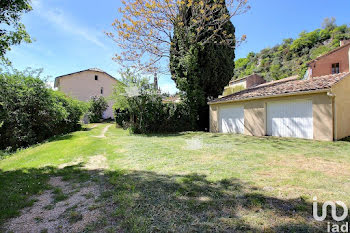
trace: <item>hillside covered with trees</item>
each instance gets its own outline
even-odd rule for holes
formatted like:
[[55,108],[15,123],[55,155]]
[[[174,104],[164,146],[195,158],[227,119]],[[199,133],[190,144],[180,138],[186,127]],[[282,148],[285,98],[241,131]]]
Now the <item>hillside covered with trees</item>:
[[336,26],[334,17],[330,19],[326,18],[322,25],[322,29],[317,29],[311,32],[302,31],[297,39],[288,38],[283,40],[283,42],[271,48],[265,48],[258,53],[250,52],[247,57],[236,60],[235,67],[234,80],[255,73],[261,75],[268,81],[282,79],[294,75],[303,76],[307,68],[306,64],[310,61],[340,46],[340,41],[343,40],[350,39],[350,27],[347,25]]

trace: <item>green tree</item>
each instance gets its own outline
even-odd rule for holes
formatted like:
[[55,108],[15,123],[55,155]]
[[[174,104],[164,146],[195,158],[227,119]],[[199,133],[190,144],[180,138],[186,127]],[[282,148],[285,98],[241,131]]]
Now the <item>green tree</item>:
[[[183,34],[191,34],[191,43],[197,43],[203,45],[209,44],[215,42],[233,46],[235,41],[232,33],[222,34],[222,29],[233,17],[247,12],[250,8],[248,0],[141,0],[123,0],[119,9],[121,16],[115,19],[112,25],[115,32],[109,32],[106,34],[117,43],[119,50],[114,59],[119,62],[122,66],[147,73],[161,72],[162,71],[167,72],[168,65],[163,59],[168,61],[174,28],[182,28]],[[188,19],[191,19],[191,26],[188,28]],[[242,41],[246,37],[242,36]]]
[[113,97],[115,101],[114,108],[115,109],[123,111],[130,109],[130,103],[127,99],[131,97],[137,96],[141,93],[140,92],[152,91],[153,89],[151,84],[149,84],[149,80],[145,78],[141,78],[141,77],[133,73],[129,70],[125,70],[127,71],[121,73],[121,78],[119,83],[118,81],[116,85],[114,88],[113,93]]
[[247,58],[239,58],[241,59],[237,59],[235,63],[236,68],[247,67],[245,66],[249,63],[249,59]]
[[31,11],[32,9],[30,5],[30,0],[1,0],[0,3],[0,60],[9,62],[5,57],[6,52],[10,50],[12,45],[17,45],[24,41],[30,44],[31,39],[26,30],[24,25],[20,22],[22,14]]
[[134,133],[143,133],[178,132],[182,131],[193,130],[189,124],[189,115],[188,106],[182,103],[163,103],[162,99],[162,95],[155,90],[152,84],[150,84],[148,79],[139,76],[128,71],[122,74],[121,82],[118,82],[115,88],[114,93],[116,116],[116,123],[124,128],[129,128]]
[[336,22],[336,19],[333,17],[330,18],[326,17],[322,23],[322,28],[325,29],[333,29],[337,26],[335,22]]
[[[183,20],[183,25],[174,27],[174,35],[172,39],[170,54],[170,68],[173,80],[176,82],[177,88],[183,92],[184,98],[190,109],[194,127],[201,130],[208,128],[209,122],[209,110],[207,101],[216,97],[221,94],[224,88],[233,76],[235,52],[235,29],[233,25],[230,21],[221,27],[216,28],[216,35],[212,42],[204,45],[200,43],[196,43],[192,37],[196,35],[196,24],[192,22],[195,17],[192,6],[186,8],[180,13]],[[220,37],[229,34],[233,41],[231,45],[220,43]],[[227,8],[220,11],[220,13],[215,15],[216,18],[222,18],[227,12]],[[203,40],[207,37],[211,37],[212,33],[207,33],[203,35]],[[192,28],[192,33],[188,33],[189,28]],[[226,8],[225,4],[222,4],[221,7]]]
[[95,123],[100,122],[103,117],[103,116],[104,111],[106,111],[108,107],[108,104],[106,100],[103,96],[93,96],[92,98],[91,96],[90,104],[88,112],[89,116],[89,121],[93,123]]

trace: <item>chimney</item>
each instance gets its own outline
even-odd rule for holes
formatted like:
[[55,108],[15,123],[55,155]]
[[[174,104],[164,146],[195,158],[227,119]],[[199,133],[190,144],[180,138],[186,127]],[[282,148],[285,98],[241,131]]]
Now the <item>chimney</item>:
[[154,84],[154,90],[158,91],[158,82],[157,73],[155,73],[154,76],[154,81],[153,86]]
[[246,80],[246,88],[250,88],[267,82],[266,81],[262,76],[255,74],[251,74],[253,75],[250,75],[245,78]]
[[342,46],[350,43],[350,40],[341,40],[340,42],[340,46]]

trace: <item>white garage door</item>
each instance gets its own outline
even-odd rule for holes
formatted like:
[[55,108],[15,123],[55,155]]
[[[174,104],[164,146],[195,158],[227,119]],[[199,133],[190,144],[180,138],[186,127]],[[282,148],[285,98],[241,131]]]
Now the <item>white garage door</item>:
[[293,137],[300,138],[313,139],[313,124],[312,101],[310,100],[301,100],[303,101],[280,102],[267,103],[267,134],[271,136],[286,137]]
[[232,133],[243,134],[244,132],[244,110],[243,106],[237,106],[231,107],[233,106],[227,106],[229,107],[224,107],[220,108],[219,112],[220,132],[225,133]]

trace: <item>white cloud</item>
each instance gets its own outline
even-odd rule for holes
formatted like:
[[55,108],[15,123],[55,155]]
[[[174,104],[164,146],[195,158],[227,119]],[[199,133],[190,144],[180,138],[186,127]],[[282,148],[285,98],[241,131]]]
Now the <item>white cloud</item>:
[[102,32],[89,28],[83,25],[79,25],[75,20],[70,18],[64,11],[58,8],[54,10],[48,9],[44,6],[40,0],[33,0],[32,3],[34,11],[40,16],[44,18],[53,24],[60,29],[72,35],[74,35],[84,39],[102,48],[106,49],[105,45],[100,40],[97,35],[102,35]]

